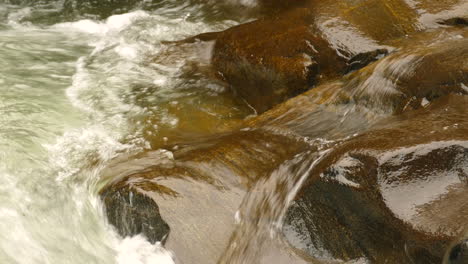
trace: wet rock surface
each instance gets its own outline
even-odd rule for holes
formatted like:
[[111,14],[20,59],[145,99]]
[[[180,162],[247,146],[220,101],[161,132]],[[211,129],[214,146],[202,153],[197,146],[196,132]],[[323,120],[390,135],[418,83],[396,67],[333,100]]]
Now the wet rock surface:
[[468,259],[467,244],[467,240],[459,242],[459,243],[454,245],[452,249],[448,252],[447,263],[452,264],[457,264],[466,263]]
[[[393,113],[397,113],[426,106],[428,102],[447,94],[452,93],[467,94],[464,83],[468,82],[468,66],[465,61],[459,58],[466,58],[467,50],[466,32],[456,30],[416,35],[414,40],[400,44],[401,48],[377,62],[355,73],[345,77],[345,86],[343,91],[349,94],[351,101],[358,102],[374,109],[390,109]],[[373,82],[379,78],[380,81]],[[418,37],[422,38],[419,42]]]
[[344,68],[345,64],[319,35],[310,29],[313,18],[310,9],[295,9],[285,14],[259,20],[232,28],[218,34],[216,38],[212,62],[214,67],[221,72],[223,78],[229,85],[233,86],[236,92],[256,109],[260,113],[285,100],[304,91],[317,83],[320,78],[333,77]]
[[380,59],[393,50],[394,40],[404,38],[438,25],[463,25],[465,18],[459,16],[460,10],[468,11],[468,6],[460,2],[442,1],[439,6],[453,11],[432,10],[430,4],[422,3],[411,5],[402,0],[375,0],[371,1],[296,1],[285,4],[273,4],[268,1],[263,5],[277,8],[270,15],[255,21],[237,26],[222,32],[202,34],[193,38],[203,41],[216,41],[213,53],[212,64],[226,82],[243,98],[261,113],[290,98],[321,83],[359,69],[376,60]]
[[[327,13],[330,9],[324,3],[300,2],[287,5],[287,11],[232,28],[212,36],[216,41],[212,61],[213,65],[221,74],[223,79],[243,98],[248,102],[260,113],[283,101],[309,89],[319,83],[342,75],[347,72],[361,68],[388,52],[385,47],[380,45],[376,39],[363,37],[351,27],[346,25],[341,28],[330,21],[320,21],[320,16]],[[354,24],[369,24],[369,18],[355,21],[353,19],[359,19],[368,4],[361,5],[348,3],[344,6],[334,3],[336,12],[329,16],[349,19]],[[385,30],[385,34],[389,33],[388,25],[405,25],[406,20],[398,21],[381,19],[381,14],[366,11],[376,20],[375,27],[368,26],[373,29]],[[393,11],[393,6],[387,7],[377,6],[377,10],[388,9],[387,14]],[[393,37],[402,36],[408,32],[402,30],[399,34],[395,33]],[[377,5],[384,5],[378,1],[373,1]],[[399,8],[403,3],[399,3],[395,8]],[[381,36],[381,31],[373,34]],[[366,30],[367,36],[372,31]],[[200,39],[207,38],[203,34]]]
[[[214,42],[211,64],[238,97],[246,100],[260,115],[240,121],[224,129],[215,129],[217,134],[201,133],[199,137],[162,144],[164,150],[149,151],[109,166],[109,176],[101,193],[110,221],[123,236],[144,232],[153,242],[164,238],[171,229],[166,245],[182,263],[321,263],[365,260],[371,263],[442,263],[464,263],[466,252],[463,242],[466,237],[466,168],[468,164],[467,95],[468,91],[467,36],[457,8],[465,8],[462,2],[444,0],[437,4],[425,1],[373,0],[369,1],[301,1],[278,4],[273,1],[263,1],[266,17],[222,31],[198,35],[180,43]],[[273,201],[288,208],[289,198],[294,201],[285,214],[272,208]],[[282,233],[274,235],[284,218]],[[132,203],[133,195],[139,196],[137,205]],[[252,227],[263,228],[262,232],[252,231]],[[254,236],[266,239],[260,243]],[[241,240],[254,241],[243,244]]]
[[169,234],[170,229],[167,223],[161,217],[157,204],[148,196],[128,186],[124,186],[123,188],[111,188],[102,193],[101,196],[106,206],[106,213],[109,223],[118,228],[118,233],[124,237],[129,236],[134,236],[140,234],[144,234],[151,243],[155,243],[160,241],[164,242]]
[[[120,173],[126,175],[107,186],[101,195],[107,209],[118,214],[112,206],[116,203],[114,193],[123,193],[129,188],[139,193],[152,198],[152,203],[159,206],[161,213],[160,222],[167,221],[171,229],[171,234],[166,244],[167,248],[173,250],[182,263],[189,263],[193,261],[199,263],[215,263],[227,246],[229,238],[235,227],[235,214],[247,190],[257,178],[263,177],[272,171],[284,160],[289,158],[294,154],[309,147],[304,141],[281,135],[277,135],[263,131],[254,130],[250,131],[242,131],[183,146],[179,146],[178,150],[172,150],[169,155],[161,160],[161,156],[168,153],[152,152],[134,158],[129,162],[124,163],[125,167],[132,168],[133,173]],[[117,222],[116,226],[119,231],[126,228],[124,224]],[[138,214],[134,214],[132,218],[141,218]],[[154,206],[141,211],[148,212]],[[115,172],[119,168],[111,168]]]
[[349,260],[365,257],[373,263],[381,263],[387,261],[394,263],[440,263],[449,247],[450,243],[462,235],[466,227],[464,216],[467,209],[464,202],[466,190],[466,166],[468,161],[467,124],[463,117],[466,113],[467,96],[452,95],[434,102],[429,108],[419,110],[385,122],[382,128],[362,134],[335,148],[323,162],[317,166],[288,212],[285,231],[291,236],[289,240],[297,242],[293,234],[299,234],[303,240],[295,246],[301,246],[313,255]]

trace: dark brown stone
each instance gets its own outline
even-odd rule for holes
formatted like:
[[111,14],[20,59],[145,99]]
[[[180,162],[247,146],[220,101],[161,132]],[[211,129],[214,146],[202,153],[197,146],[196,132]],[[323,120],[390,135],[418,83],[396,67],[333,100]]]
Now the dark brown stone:
[[420,33],[410,40],[398,43],[400,50],[367,67],[344,78],[344,85],[341,97],[346,101],[350,100],[374,109],[380,109],[388,112],[397,113],[407,110],[418,108],[441,96],[451,93],[467,94],[468,90],[465,84],[468,80],[468,65],[465,61],[468,53],[468,43],[464,37],[466,33],[460,30],[442,30],[428,33]]
[[[303,139],[288,135],[276,134],[259,129],[253,129],[218,136],[185,145],[179,145],[177,149],[172,151],[169,158],[165,157],[169,152],[150,152],[139,155],[126,162],[118,164],[109,169],[112,176],[118,172],[122,177],[112,178],[110,183],[103,189],[101,196],[107,209],[109,218],[115,218],[120,214],[126,215],[124,210],[115,210],[121,207],[130,208],[129,199],[125,200],[124,205],[120,205],[120,194],[130,190],[140,195],[150,197],[153,204],[159,208],[161,215],[154,213],[153,218],[159,217],[160,221],[146,222],[152,225],[160,226],[165,219],[171,227],[171,235],[166,243],[166,247],[174,252],[182,262],[215,263],[227,245],[229,238],[235,227],[234,216],[247,189],[259,178],[265,177],[285,160],[290,158],[295,154],[310,147]],[[146,208],[135,208],[132,217],[134,222],[143,223],[146,213],[154,209],[150,206]],[[112,222],[121,233],[125,234],[126,226],[119,222]],[[139,228],[145,235],[148,230]]]
[[295,9],[284,14],[259,20],[231,28],[219,34],[216,40],[212,63],[229,85],[233,86],[238,94],[254,107],[260,113],[316,84],[321,75],[325,78],[338,76],[337,72],[343,71],[345,64],[321,37],[311,27],[313,20],[312,12],[308,9]]
[[447,264],[461,264],[468,263],[468,241],[466,240],[460,242],[453,246],[453,248],[449,251]]
[[444,25],[461,26],[468,26],[468,16],[467,18],[459,17],[454,17],[456,18],[452,18],[445,20],[439,22],[439,23]]
[[[465,94],[468,72],[464,58],[466,54],[466,41],[457,37],[461,32],[449,30],[422,36],[418,40],[401,43],[401,49],[339,81],[329,82],[292,99],[257,117],[246,120],[243,125],[245,129],[207,137],[169,148],[173,157],[161,160],[161,153],[157,151],[143,154],[124,162],[119,161],[121,169],[111,167],[112,182],[103,189],[105,196],[104,202],[110,213],[115,208],[131,208],[120,204],[130,201],[118,198],[130,190],[151,198],[153,202],[161,211],[161,221],[166,220],[172,227],[172,235],[167,244],[183,259],[195,258],[201,262],[217,259],[233,229],[232,217],[244,193],[258,180],[267,176],[282,163],[297,154],[311,149],[308,138],[340,139],[353,134],[364,132],[384,117],[395,113],[410,112],[414,110],[430,112],[435,101],[450,94]],[[435,128],[445,127],[444,123],[429,120],[425,122],[415,118],[411,126],[401,129],[401,134],[388,134],[371,141],[361,146],[375,146],[397,142],[381,139],[407,139],[413,134],[419,139],[422,129],[432,123]],[[354,168],[353,177],[362,178],[378,167],[373,156],[358,153],[355,159],[362,160],[364,168]],[[374,251],[384,250],[394,240],[402,239],[402,229],[398,225],[389,227],[387,241]],[[359,256],[363,251],[354,245],[351,234],[345,255],[337,255],[342,258]],[[369,206],[370,211],[387,220],[388,210],[381,204]],[[187,233],[191,233],[192,239],[209,235],[210,231],[213,239],[206,237],[207,242],[199,244],[200,248],[196,250],[190,248],[198,242],[187,237]],[[421,249],[416,238],[415,246],[411,248],[414,254],[432,258],[430,254]],[[209,219],[218,215],[228,225],[220,226]],[[346,196],[353,197],[358,194],[348,193],[346,187],[337,187]],[[397,116],[396,120],[389,123],[399,131]],[[380,147],[385,150],[395,147],[391,144]],[[354,232],[352,228],[343,228],[343,232]],[[114,211],[115,218],[125,210]],[[136,210],[133,217],[143,219]],[[329,188],[327,181],[319,188]],[[447,134],[447,139],[455,139],[452,134]],[[328,168],[328,174],[333,176],[333,170]],[[374,227],[386,227],[384,222]],[[358,196],[359,201],[369,198]],[[112,223],[121,229],[119,222]],[[457,101],[453,105],[464,105]],[[372,192],[373,198],[380,197]],[[448,38],[440,41],[442,35]],[[364,216],[357,214],[355,218]]]
[[309,245],[300,245],[312,252],[323,250],[335,258],[349,260],[365,257],[373,263],[440,263],[449,247],[450,242],[462,235],[466,224],[464,219],[468,209],[465,202],[467,188],[465,176],[468,163],[468,122],[465,116],[468,96],[451,95],[439,99],[426,109],[416,110],[399,117],[390,118],[372,130],[356,137],[334,148],[332,152],[316,166],[297,198],[295,203],[289,210],[286,222],[290,230],[310,236]]
[[[368,49],[355,50],[344,44],[330,46],[331,40],[312,33],[308,25],[316,21],[311,10],[302,8],[256,21],[222,32],[197,36],[202,41],[216,40],[213,63],[242,96],[261,112],[314,84],[311,80],[322,74],[322,84],[277,106],[257,117],[246,120],[242,129],[217,135],[191,138],[192,142],[168,147],[172,152],[147,152],[120,164],[122,172],[114,166],[111,170],[120,172],[101,191],[110,221],[124,235],[149,232],[145,225],[153,225],[161,230],[152,241],[160,239],[166,231],[165,219],[171,226],[171,235],[166,243],[183,262],[214,263],[228,244],[228,240],[235,227],[233,216],[246,192],[260,179],[265,179],[279,166],[299,153],[316,150],[309,141],[318,137],[337,141],[338,145],[314,170],[289,214],[288,223],[299,229],[302,234],[315,234],[313,243],[320,243],[334,257],[345,260],[366,257],[375,263],[411,263],[439,263],[455,238],[462,236],[457,228],[462,225],[465,208],[458,206],[465,197],[464,185],[460,184],[443,194],[443,199],[420,204],[419,211],[410,219],[403,218],[397,206],[406,203],[388,202],[399,197],[381,191],[381,180],[394,183],[397,190],[403,190],[412,181],[419,183],[422,189],[431,185],[423,180],[455,173],[465,179],[462,166],[467,154],[465,146],[452,141],[467,141],[466,116],[468,72],[466,61],[467,47],[464,32],[458,28],[413,34],[411,39],[397,38],[413,30],[410,26],[392,30],[380,40],[400,48],[373,62],[387,51],[376,45]],[[354,19],[369,5],[377,1],[368,1],[346,13]],[[134,207],[128,197],[133,192],[138,193],[142,206]],[[399,17],[386,9],[384,17],[375,17],[376,21]],[[371,35],[380,32],[375,28],[362,26],[361,30]],[[338,76],[347,70],[353,72],[340,79],[324,82]],[[306,222],[306,227],[293,225],[296,219]],[[461,251],[455,246],[451,255],[458,256]],[[400,114],[381,123],[375,124],[393,114]],[[410,197],[408,203],[419,202],[418,198]],[[148,212],[160,210],[152,219]],[[342,139],[357,133],[362,134],[349,139]],[[117,219],[121,214],[126,215],[123,222]],[[435,142],[450,142],[439,147]],[[414,194],[421,194],[420,190],[413,188]],[[128,221],[137,226],[126,227]],[[429,147],[429,154],[420,155]],[[443,232],[433,227],[444,227]]]
[[376,121],[387,115],[398,114],[403,112],[426,107],[435,99],[450,94],[468,94],[468,65],[466,61],[468,50],[468,44],[463,31],[457,29],[440,31],[415,35],[415,38],[399,44],[401,48],[384,58],[339,80],[320,85],[279,105],[263,114],[246,121],[246,125],[252,127],[273,127],[291,132],[299,135],[313,138],[317,137],[336,138],[345,137],[372,125]]
[[[216,41],[213,53],[212,64],[222,77],[234,90],[260,113],[322,82],[341,76],[347,72],[356,70],[385,55],[389,51],[381,43],[415,31],[416,14],[402,0],[376,0],[363,3],[328,1],[294,1],[281,4],[266,0],[263,5],[283,10],[255,21],[237,26],[222,32],[207,33],[185,40],[189,42],[197,39],[203,41],[212,40]],[[343,21],[338,25],[333,25],[332,21]],[[368,12],[369,7],[374,11]]]
[[109,188],[100,195],[106,207],[106,213],[109,223],[116,227],[119,234],[124,237],[142,234],[147,237],[148,241],[155,243],[159,241],[165,242],[170,230],[168,225],[161,217],[157,204],[149,197],[143,193],[128,186],[121,186],[121,188]]
[[[434,10],[433,4],[422,2],[413,6],[402,0],[319,1],[306,0],[285,2],[269,1],[260,2],[267,9],[274,9],[271,14],[255,21],[234,27],[222,32],[201,34],[189,40],[216,40],[212,61],[214,67],[225,81],[243,98],[261,113],[290,98],[321,83],[359,69],[378,59],[384,57],[398,40],[404,39],[426,29],[434,27],[440,19],[452,24],[465,21],[457,16],[459,12],[444,14],[439,9]],[[457,4],[452,1],[442,1],[436,6],[447,9],[455,8]],[[421,15],[426,8],[434,12],[423,17]],[[467,9],[462,4],[459,9]]]

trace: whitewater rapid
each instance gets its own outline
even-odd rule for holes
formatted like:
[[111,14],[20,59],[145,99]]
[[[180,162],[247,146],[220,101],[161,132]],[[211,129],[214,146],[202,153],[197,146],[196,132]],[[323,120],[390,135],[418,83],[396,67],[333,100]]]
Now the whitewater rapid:
[[[2,180],[0,187],[0,263],[70,263],[167,264],[174,263],[174,256],[159,244],[151,245],[144,237],[120,238],[105,219],[102,206],[97,194],[100,172],[111,159],[123,154],[137,153],[151,147],[148,135],[157,134],[160,126],[177,127],[180,118],[160,105],[160,101],[174,103],[184,94],[176,89],[181,86],[181,70],[193,54],[177,57],[163,63],[166,47],[161,42],[176,40],[202,32],[224,29],[237,23],[229,20],[220,22],[190,21],[190,13],[179,15],[180,10],[164,9],[154,12],[138,11],[112,16],[104,20],[83,19],[39,26],[24,19],[34,14],[34,7],[21,8],[0,3],[0,69],[0,126],[0,176]],[[134,90],[142,86],[152,87],[151,95],[141,102]],[[217,94],[222,88],[208,84],[205,92]],[[157,120],[150,119],[154,115],[159,116]],[[156,58],[153,62],[147,58]]]

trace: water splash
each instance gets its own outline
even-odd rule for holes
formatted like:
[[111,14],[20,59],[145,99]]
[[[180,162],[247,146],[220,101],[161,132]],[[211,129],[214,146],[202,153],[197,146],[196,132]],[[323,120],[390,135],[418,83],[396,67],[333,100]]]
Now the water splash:
[[228,246],[220,259],[219,263],[261,263],[262,258],[268,257],[267,252],[273,240],[277,240],[282,231],[282,226],[286,211],[299,190],[314,168],[317,163],[325,157],[329,150],[327,145],[333,145],[333,142],[321,142],[318,140],[310,143],[316,144],[316,152],[308,151],[304,153],[298,154],[291,160],[285,162],[268,177],[260,180],[254,186],[245,196],[236,215],[237,221],[237,226],[230,239]]
[[[149,147],[143,131],[156,126],[178,127],[179,123],[177,113],[170,113],[161,102],[173,102],[183,94],[176,89],[187,80],[180,69],[193,55],[181,56],[167,64],[167,45],[161,42],[180,39],[204,31],[219,30],[237,23],[231,20],[206,22],[180,18],[182,6],[172,5],[173,10],[160,10],[158,14],[139,11],[112,16],[102,21],[89,18],[71,22],[61,18],[52,18],[59,8],[56,1],[22,1],[19,5],[0,3],[0,65],[4,69],[0,74],[0,175],[3,180],[0,197],[0,263],[110,263],[173,264],[172,255],[159,245],[151,245],[142,237],[121,239],[105,221],[102,205],[97,196],[97,181],[106,162],[123,153],[133,153]],[[211,93],[214,99],[223,90],[206,82],[199,82],[197,87],[206,87],[204,94]],[[156,114],[161,117],[157,123],[147,123],[145,118]],[[153,95],[154,102],[139,101],[145,92]],[[161,61],[151,62],[147,58],[160,56]],[[43,14],[50,14],[50,20],[44,19]]]
[[123,239],[121,243],[117,247],[118,254],[116,259],[118,264],[148,264],[153,263],[170,264],[174,264],[174,260],[170,252],[164,250],[160,244],[151,245],[144,237],[140,236],[135,236],[135,237]]

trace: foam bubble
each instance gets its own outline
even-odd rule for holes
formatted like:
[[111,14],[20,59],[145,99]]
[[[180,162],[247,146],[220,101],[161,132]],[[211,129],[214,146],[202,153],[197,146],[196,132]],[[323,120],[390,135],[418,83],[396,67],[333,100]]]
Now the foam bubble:
[[159,243],[154,244],[149,243],[143,236],[136,236],[134,237],[128,237],[122,240],[117,247],[117,251],[116,262],[119,264],[175,264],[171,253],[163,248]]
[[26,7],[18,10],[15,12],[10,13],[8,16],[8,24],[13,25],[11,26],[19,25],[20,22],[25,18],[26,18],[32,14],[32,10],[30,7]]
[[140,10],[141,11],[137,11],[129,13],[119,15],[115,15],[108,18],[105,23],[107,27],[111,30],[120,30],[125,28],[132,24],[135,20],[149,17],[149,14],[145,12]]
[[44,145],[49,151],[50,162],[59,172],[58,181],[61,181],[74,175],[82,169],[90,164],[102,163],[108,161],[114,157],[120,152],[126,152],[139,149],[136,145],[130,144],[124,144],[119,141],[121,135],[117,132],[112,132],[104,127],[96,125],[85,128],[68,131],[61,137],[59,137],[56,143],[52,145]]
[[81,21],[63,23],[56,25],[56,28],[70,29],[83,32],[85,33],[94,34],[102,34],[106,33],[107,29],[105,25],[101,23],[87,19],[85,20],[79,20]]
[[143,11],[137,11],[133,12],[119,15],[115,15],[110,17],[104,22],[100,22],[87,19],[74,22],[68,22],[56,24],[53,28],[62,29],[69,29],[74,30],[85,33],[97,35],[103,35],[107,34],[112,31],[117,32],[124,29],[130,25],[136,20],[142,18],[149,17],[149,14]]

